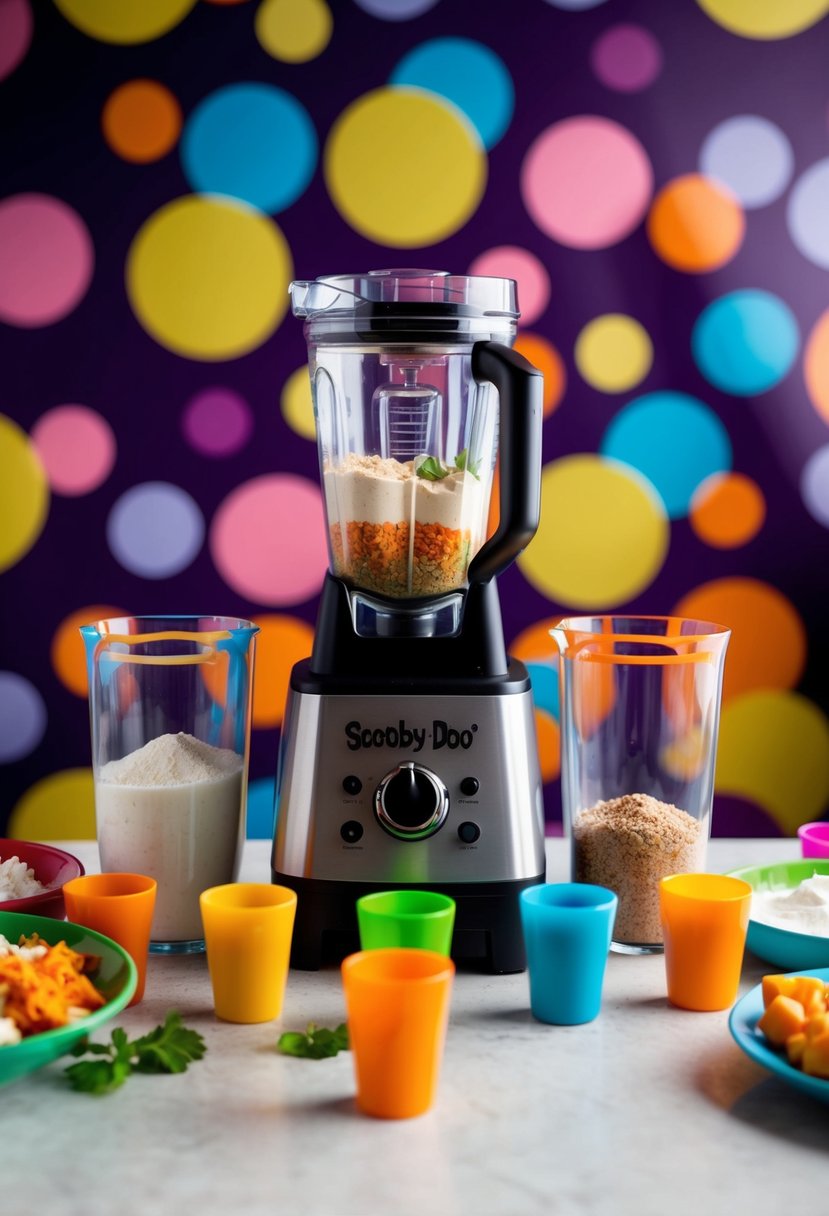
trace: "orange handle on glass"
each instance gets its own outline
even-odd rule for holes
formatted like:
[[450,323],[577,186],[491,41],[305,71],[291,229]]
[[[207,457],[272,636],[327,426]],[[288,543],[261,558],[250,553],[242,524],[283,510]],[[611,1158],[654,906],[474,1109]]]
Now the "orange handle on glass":
[[418,949],[390,948],[359,952],[343,960],[342,967],[350,1042],[355,1068],[358,1106],[366,1113],[383,1118],[409,1118],[426,1112],[434,1103],[448,1019],[454,964],[446,955]]
[[135,992],[129,1004],[134,1006],[142,999],[145,986],[147,960],[157,884],[152,877],[129,873],[107,873],[95,875],[85,875],[69,881],[63,888],[67,920],[99,932],[121,945],[133,959],[138,973],[138,981]]
[[220,1019],[237,1023],[259,1023],[276,1019],[281,1014],[289,964],[291,944],[297,901],[297,894],[288,888],[264,883],[233,883],[211,888],[200,894],[200,905],[215,1011]]
[[664,944],[668,997],[672,1004],[691,1010],[712,1011],[729,1008],[737,997],[750,910],[752,887],[742,880],[721,875],[688,873],[671,876],[661,879],[659,894]]

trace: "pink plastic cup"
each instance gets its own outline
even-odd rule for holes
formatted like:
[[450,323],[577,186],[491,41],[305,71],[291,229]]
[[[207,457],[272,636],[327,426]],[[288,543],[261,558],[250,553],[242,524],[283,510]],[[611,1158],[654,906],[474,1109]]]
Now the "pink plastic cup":
[[802,858],[829,858],[829,821],[817,821],[801,825],[798,829],[798,834],[801,844]]

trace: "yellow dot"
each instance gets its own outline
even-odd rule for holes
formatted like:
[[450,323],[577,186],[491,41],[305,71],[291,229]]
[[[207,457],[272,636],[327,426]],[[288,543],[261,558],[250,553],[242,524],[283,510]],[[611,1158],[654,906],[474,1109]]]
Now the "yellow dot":
[[306,62],[316,57],[325,49],[332,35],[333,23],[331,12],[324,0],[262,0],[255,17],[255,32],[258,40],[265,51],[277,60],[293,63]]
[[542,473],[541,500],[541,523],[537,535],[518,560],[523,575],[541,592],[557,603],[578,608],[608,608],[625,603],[649,585],[661,568],[669,546],[669,524],[662,502],[648,482],[626,466],[592,454],[578,454],[547,464]]
[[92,770],[88,768],[76,768],[54,773],[42,779],[27,790],[12,810],[9,822],[9,835],[15,838],[47,841],[81,839],[95,839],[94,787]]
[[811,27],[829,11],[829,0],[698,0],[700,7],[717,23],[731,32],[744,37],[765,40],[789,37]]
[[416,89],[384,87],[361,96],[347,107],[334,124],[325,149],[324,168],[329,194],[347,222],[361,234],[382,244],[403,248],[432,244],[453,234],[471,217],[480,202],[487,179],[487,159],[478,134],[462,113],[439,97]]
[[829,722],[818,706],[800,694],[787,691],[759,690],[735,698],[722,707],[715,786],[717,791],[747,798],[765,809],[787,834],[793,835],[799,824],[821,818],[829,800]]
[[583,328],[576,342],[574,354],[577,367],[585,382],[602,391],[612,393],[623,392],[640,383],[648,373],[653,361],[653,348],[646,330],[631,317],[621,314],[607,314],[594,319]]
[[278,226],[270,219],[239,201],[188,195],[168,203],[148,219],[136,235],[128,254],[126,274],[129,299],[140,323],[162,345],[182,356],[208,361],[235,358],[256,348],[270,336],[285,314],[292,269],[290,251]]
[[0,572],[11,567],[31,549],[41,532],[46,520],[49,504],[48,484],[45,472],[35,449],[24,432],[9,418],[0,413],[0,526]]
[[281,405],[283,416],[287,424],[299,435],[312,440],[316,439],[316,429],[308,366],[302,366],[292,373],[284,385],[281,398]]
[[55,4],[67,20],[87,35],[101,41],[118,44],[131,44],[147,42],[156,39],[178,25],[195,5],[197,0],[55,0]]

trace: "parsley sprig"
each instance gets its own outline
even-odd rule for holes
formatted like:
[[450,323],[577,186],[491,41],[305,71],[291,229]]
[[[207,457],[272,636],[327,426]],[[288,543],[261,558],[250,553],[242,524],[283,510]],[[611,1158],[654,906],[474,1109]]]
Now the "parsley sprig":
[[197,1032],[182,1025],[181,1015],[174,1009],[167,1013],[164,1023],[140,1038],[130,1041],[124,1028],[117,1028],[112,1031],[110,1043],[93,1043],[86,1041],[74,1048],[72,1054],[78,1056],[89,1054],[99,1058],[79,1062],[64,1070],[71,1084],[76,1091],[99,1095],[111,1092],[120,1087],[134,1071],[149,1074],[184,1072],[191,1062],[202,1059],[207,1049],[202,1036]]
[[333,1030],[318,1026],[309,1021],[306,1032],[286,1032],[281,1035],[276,1045],[279,1052],[298,1057],[317,1059],[327,1058],[335,1056],[341,1051],[349,1050],[349,1038],[346,1024],[341,1024]]

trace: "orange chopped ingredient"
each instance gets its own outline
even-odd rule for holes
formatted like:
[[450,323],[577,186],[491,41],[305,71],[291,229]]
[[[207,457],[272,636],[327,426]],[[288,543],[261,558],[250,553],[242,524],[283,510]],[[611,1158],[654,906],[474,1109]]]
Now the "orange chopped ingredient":
[[4,988],[2,1016],[11,1018],[23,1037],[65,1025],[76,1015],[77,1010],[91,1011],[105,1005],[105,998],[92,984],[84,973],[89,968],[89,957],[72,949],[62,940],[56,945],[38,944],[48,947],[42,957],[31,959],[12,953],[0,956],[0,984]]
[[763,977],[762,987],[765,1011],[756,1025],[773,1045],[784,1048],[790,1064],[801,1067],[804,1073],[829,1080],[829,986],[816,977],[771,975]]
[[471,534],[469,530],[453,529],[440,524],[415,522],[413,539],[408,521],[379,523],[348,521],[344,526],[337,524],[330,528],[331,547],[335,572],[360,587],[392,597],[427,596],[441,594],[464,586],[470,556]]

